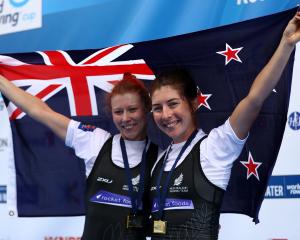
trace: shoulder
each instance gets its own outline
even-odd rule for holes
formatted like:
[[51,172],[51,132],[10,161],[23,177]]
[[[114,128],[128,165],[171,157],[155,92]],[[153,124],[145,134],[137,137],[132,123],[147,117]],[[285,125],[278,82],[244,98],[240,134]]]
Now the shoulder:
[[247,138],[243,139],[239,139],[234,132],[232,128],[228,119],[227,119],[225,123],[218,127],[211,130],[206,139],[204,139],[200,146],[200,154],[201,164],[204,170],[206,167],[213,168],[222,170],[227,169],[231,169],[233,162],[237,159],[241,152],[247,139]]
[[86,124],[73,120],[72,119],[69,123],[66,136],[65,142],[67,146],[74,147],[78,147],[81,145],[93,144],[94,146],[98,146],[99,144],[100,148],[111,136],[112,135],[110,133],[102,129],[95,126],[88,124]]
[[228,152],[236,151],[234,150],[240,151],[243,147],[247,139],[247,136],[245,139],[241,139],[237,137],[237,136],[234,132],[230,124],[229,119],[227,119],[224,124],[223,124],[218,127],[212,129],[207,136],[208,137],[202,141],[200,148],[202,153],[207,154],[216,154],[217,151],[220,154]]

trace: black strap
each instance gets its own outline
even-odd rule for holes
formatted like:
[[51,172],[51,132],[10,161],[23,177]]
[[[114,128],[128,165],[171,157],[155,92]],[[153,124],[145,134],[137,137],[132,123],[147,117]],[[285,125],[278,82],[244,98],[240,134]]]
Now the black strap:
[[103,156],[108,152],[109,152],[109,156],[111,156],[112,147],[112,143],[113,137],[112,135],[104,144],[101,149],[97,157],[90,173],[86,181],[87,186],[89,186],[90,180],[91,182],[93,177],[92,177],[95,173],[95,172],[98,168],[98,167],[101,163],[101,159],[103,159]]
[[[171,150],[172,144],[169,148],[164,158],[162,167],[160,170],[156,183],[156,194],[157,202],[159,207],[158,211],[158,215],[159,219],[162,219],[165,203],[165,201],[167,197],[169,186],[170,180],[178,162],[183,154],[197,134],[199,129],[195,129],[193,132],[186,141],[182,147],[170,171],[168,171],[167,176],[164,183],[161,183],[162,177],[169,153]],[[160,191],[160,189],[161,184],[162,185],[162,189]]]
[[214,204],[219,205],[222,203],[223,197],[225,191],[219,187],[210,182],[205,175],[202,168],[200,161],[200,145],[202,142],[207,136],[207,135],[200,139],[191,152],[192,152],[192,157],[194,161],[194,182],[196,191],[199,196],[205,200]]
[[148,138],[146,138],[145,145],[142,154],[141,162],[139,171],[140,179],[138,187],[138,191],[136,194],[134,191],[132,181],[132,176],[131,171],[129,166],[129,162],[128,158],[124,139],[121,136],[120,141],[120,145],[124,164],[124,168],[125,172],[131,200],[132,210],[133,215],[137,214],[138,208],[139,208],[142,201],[142,197],[144,193],[146,168],[146,151],[148,143]]

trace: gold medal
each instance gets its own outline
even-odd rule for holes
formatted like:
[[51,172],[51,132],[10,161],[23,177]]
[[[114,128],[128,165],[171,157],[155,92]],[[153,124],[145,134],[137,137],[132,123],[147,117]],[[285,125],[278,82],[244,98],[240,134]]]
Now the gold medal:
[[154,220],[153,225],[153,233],[158,234],[166,234],[167,223],[166,221],[158,220]]
[[129,228],[142,228],[143,226],[143,218],[142,216],[128,215],[126,221],[126,226],[127,230]]

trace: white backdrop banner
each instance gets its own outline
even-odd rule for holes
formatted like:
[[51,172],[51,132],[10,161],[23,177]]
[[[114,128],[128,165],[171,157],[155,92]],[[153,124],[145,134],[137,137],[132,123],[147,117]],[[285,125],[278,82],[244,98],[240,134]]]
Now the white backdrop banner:
[[0,35],[10,33],[22,31],[31,29],[40,28],[42,25],[42,0],[2,0],[0,3]]

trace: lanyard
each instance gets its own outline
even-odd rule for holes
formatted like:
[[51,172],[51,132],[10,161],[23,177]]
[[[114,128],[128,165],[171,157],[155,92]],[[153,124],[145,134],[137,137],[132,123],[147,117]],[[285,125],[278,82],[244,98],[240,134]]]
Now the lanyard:
[[183,146],[172,167],[170,171],[168,172],[167,177],[162,189],[162,194],[160,191],[160,184],[163,172],[170,152],[172,147],[172,144],[171,146],[166,154],[164,158],[163,165],[161,169],[157,180],[156,187],[156,194],[158,202],[159,207],[158,214],[159,219],[163,218],[162,217],[163,211],[163,207],[164,207],[168,189],[169,184],[171,177],[178,162],[184,152],[198,133],[198,130],[195,130],[188,139]]
[[125,143],[123,138],[121,136],[120,141],[120,143],[125,170],[126,177],[130,195],[132,208],[133,215],[135,215],[137,212],[141,202],[144,191],[145,172],[146,166],[146,150],[148,143],[148,137],[146,140],[145,146],[143,150],[141,162],[140,171],[140,181],[139,183],[137,197],[133,189],[132,179],[132,175],[130,171],[127,153]]

